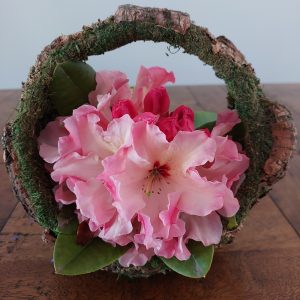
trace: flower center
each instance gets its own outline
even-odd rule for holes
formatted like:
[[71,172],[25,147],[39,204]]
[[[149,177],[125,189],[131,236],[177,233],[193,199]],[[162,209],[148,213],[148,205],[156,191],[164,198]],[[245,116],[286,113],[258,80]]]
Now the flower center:
[[164,178],[166,178],[170,176],[169,170],[170,172],[170,167],[166,164],[161,165],[159,161],[155,161],[151,170],[148,171],[149,175],[146,178],[146,183],[143,187],[143,190],[148,197],[149,197],[154,193],[153,188],[153,184],[158,181],[160,181]]

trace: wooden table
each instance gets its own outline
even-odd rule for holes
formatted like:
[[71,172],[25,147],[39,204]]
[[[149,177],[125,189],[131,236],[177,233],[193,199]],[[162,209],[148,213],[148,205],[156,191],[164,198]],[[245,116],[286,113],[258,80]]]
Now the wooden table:
[[[234,243],[219,249],[216,253],[212,268],[206,279],[194,280],[173,274],[155,276],[149,279],[131,280],[127,278],[119,278],[113,274],[102,272],[72,278],[55,275],[51,261],[52,245],[44,244],[41,239],[42,229],[26,215],[21,205],[16,203],[11,191],[3,163],[0,167],[0,176],[1,180],[0,195],[0,299],[150,299],[219,299],[300,299],[300,176],[300,157],[298,151],[290,165],[288,175],[274,187],[273,191],[255,206]],[[226,90],[224,86],[180,86],[169,88],[171,98],[175,104],[184,102],[194,108],[218,111],[225,107]],[[264,89],[268,96],[287,105],[293,113],[298,128],[300,128],[300,83],[289,85],[265,85]],[[2,128],[7,120],[14,112],[14,108],[20,96],[20,90],[2,90],[0,94],[0,128]]]

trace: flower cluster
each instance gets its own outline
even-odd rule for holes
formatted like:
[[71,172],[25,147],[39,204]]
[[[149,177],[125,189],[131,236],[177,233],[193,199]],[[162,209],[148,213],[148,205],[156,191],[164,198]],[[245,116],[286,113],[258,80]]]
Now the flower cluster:
[[215,127],[211,130],[194,130],[194,113],[190,108],[182,105],[170,112],[170,100],[164,84],[175,81],[173,73],[158,67],[146,68],[141,66],[134,90],[130,89],[126,75],[117,71],[103,71],[96,74],[97,88],[89,94],[89,104],[83,105],[73,111],[71,116],[57,118],[46,126],[38,138],[41,156],[50,166],[51,177],[57,184],[54,191],[56,201],[65,205],[76,203],[79,222],[88,222],[90,231],[103,240],[114,245],[130,245],[129,250],[118,260],[122,266],[142,266],[154,255],[170,258],[174,256],[180,260],[186,260],[191,256],[187,246],[189,240],[199,241],[205,246],[219,243],[222,233],[222,225],[220,216],[230,217],[236,214],[240,206],[234,195],[234,187],[241,181],[249,163],[247,156],[241,152],[241,147],[226,135],[240,121],[236,112],[228,110],[218,115]]

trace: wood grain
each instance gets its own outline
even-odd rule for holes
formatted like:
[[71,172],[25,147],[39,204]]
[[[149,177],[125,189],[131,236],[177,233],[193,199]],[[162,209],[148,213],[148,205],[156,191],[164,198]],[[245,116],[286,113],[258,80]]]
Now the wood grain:
[[133,280],[126,278],[119,278],[115,275],[101,271],[87,275],[75,277],[66,277],[53,274],[53,267],[51,262],[52,250],[52,245],[41,243],[41,228],[30,219],[19,204],[0,236],[0,299],[7,299],[151,299],[198,299],[202,297],[206,299],[298,299],[300,295],[299,277],[300,273],[300,241],[293,229],[288,224],[270,198],[265,197],[253,210],[244,225],[234,244],[226,246],[217,250],[212,268],[205,280],[194,280],[182,277],[173,273],[163,276],[154,276],[147,280],[143,279]]

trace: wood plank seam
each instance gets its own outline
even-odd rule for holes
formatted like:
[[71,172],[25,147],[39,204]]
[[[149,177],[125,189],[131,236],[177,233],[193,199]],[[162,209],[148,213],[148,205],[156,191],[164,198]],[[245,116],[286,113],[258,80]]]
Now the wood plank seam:
[[282,210],[281,206],[277,204],[276,196],[274,196],[271,192],[269,193],[268,194],[268,195],[271,199],[272,201],[278,209],[282,215],[291,227],[295,232],[300,239],[300,232],[298,232],[297,228],[295,226],[290,220],[283,210]]

